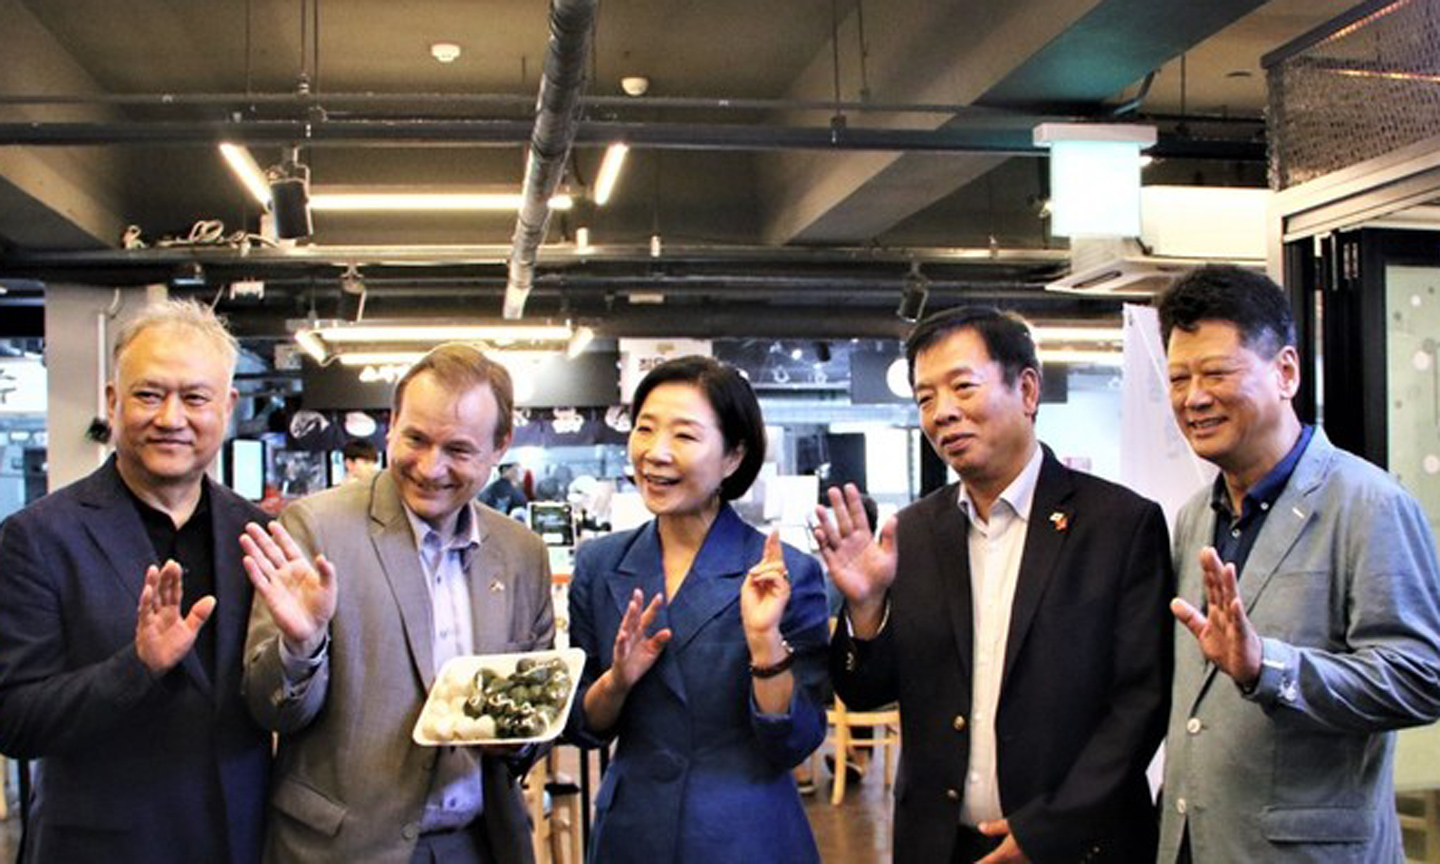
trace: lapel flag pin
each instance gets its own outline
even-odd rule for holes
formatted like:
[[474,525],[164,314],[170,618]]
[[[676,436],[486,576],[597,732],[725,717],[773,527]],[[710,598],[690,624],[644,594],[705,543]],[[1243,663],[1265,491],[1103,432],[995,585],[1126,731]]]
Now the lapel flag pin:
[[1055,511],[1050,514],[1049,519],[1055,531],[1064,533],[1068,528],[1068,515],[1061,511]]

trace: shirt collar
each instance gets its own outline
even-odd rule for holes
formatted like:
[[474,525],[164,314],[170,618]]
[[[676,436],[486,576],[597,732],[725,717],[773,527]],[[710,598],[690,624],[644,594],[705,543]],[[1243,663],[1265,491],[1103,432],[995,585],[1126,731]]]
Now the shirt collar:
[[480,545],[480,538],[478,520],[474,518],[473,509],[469,504],[461,508],[455,521],[453,533],[448,537],[437,531],[411,510],[402,498],[402,506],[411,527],[417,548],[423,548],[426,537],[432,534],[436,535],[442,548],[451,549],[465,549]]
[[[1035,441],[1031,457],[1018,475],[997,497],[997,501],[1004,501],[1020,519],[1028,522],[1038,478],[1043,461],[1043,448]],[[969,520],[974,518],[974,505],[967,488],[962,481],[959,496],[959,505]]]
[[[1315,425],[1304,424],[1295,443],[1285,457],[1246,493],[1242,502],[1242,516],[1255,506],[1270,506],[1280,497],[1313,436]],[[1233,518],[1237,515],[1230,512],[1230,501],[1223,473],[1219,473],[1212,487],[1211,508],[1226,513]]]

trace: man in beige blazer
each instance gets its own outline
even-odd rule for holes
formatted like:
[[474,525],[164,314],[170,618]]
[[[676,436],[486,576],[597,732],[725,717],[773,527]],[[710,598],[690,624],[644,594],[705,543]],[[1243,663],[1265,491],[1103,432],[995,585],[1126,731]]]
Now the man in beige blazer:
[[424,748],[412,742],[411,731],[439,667],[451,656],[549,648],[554,630],[547,556],[540,539],[516,522],[473,501],[511,440],[512,386],[506,371],[472,347],[455,344],[435,348],[399,381],[387,446],[389,467],[368,483],[344,485],[292,503],[268,532],[252,524],[241,541],[256,594],[246,648],[245,688],[250,710],[260,723],[280,734],[264,860],[274,862],[530,862],[528,827],[514,777],[526,766],[523,754],[496,748]]

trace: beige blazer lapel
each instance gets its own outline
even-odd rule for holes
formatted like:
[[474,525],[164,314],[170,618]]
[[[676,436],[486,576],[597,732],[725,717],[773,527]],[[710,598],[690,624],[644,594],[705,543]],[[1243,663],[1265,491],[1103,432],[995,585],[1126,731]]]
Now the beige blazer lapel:
[[467,570],[471,600],[472,632],[474,649],[477,654],[514,652],[517,648],[512,633],[515,584],[514,578],[519,569],[508,564],[513,551],[504,542],[502,533],[491,530],[491,519],[510,517],[494,516],[472,503],[471,514],[476,523],[480,546],[468,557]]
[[399,609],[412,660],[427,690],[432,686],[434,678],[433,641],[434,627],[430,600],[414,540],[413,532],[406,516],[394,481],[389,472],[383,472],[376,480],[372,497],[370,535],[384,574]]

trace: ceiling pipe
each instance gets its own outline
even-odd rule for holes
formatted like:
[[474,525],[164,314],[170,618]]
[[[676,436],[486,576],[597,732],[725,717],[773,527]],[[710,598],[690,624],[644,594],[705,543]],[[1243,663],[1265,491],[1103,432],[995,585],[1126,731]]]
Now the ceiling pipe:
[[[244,146],[286,145],[302,139],[308,149],[339,146],[376,147],[513,146],[533,137],[535,124],[512,120],[390,120],[260,121],[186,121],[91,123],[0,123],[0,146],[83,146],[149,144],[215,146],[225,141]],[[1037,157],[1047,156],[1049,150],[1033,145],[1033,126],[1015,127],[986,120],[973,123],[953,123],[933,130],[888,128],[775,126],[757,123],[715,124],[575,121],[571,136],[575,144],[599,147],[621,139],[633,148],[741,151],[815,150],[820,151],[921,152]],[[1210,158],[1262,162],[1266,156],[1263,142],[1180,135],[1161,131],[1153,155],[1175,158]],[[1056,122],[1086,122],[1073,116]]]
[[584,81],[597,0],[551,0],[550,37],[540,89],[534,128],[527,157],[521,204],[517,219],[508,267],[508,281],[503,308],[504,319],[522,318],[525,303],[532,285],[540,246],[544,239],[550,215],[549,200],[557,191],[563,178],[567,159],[579,125],[579,99]]

